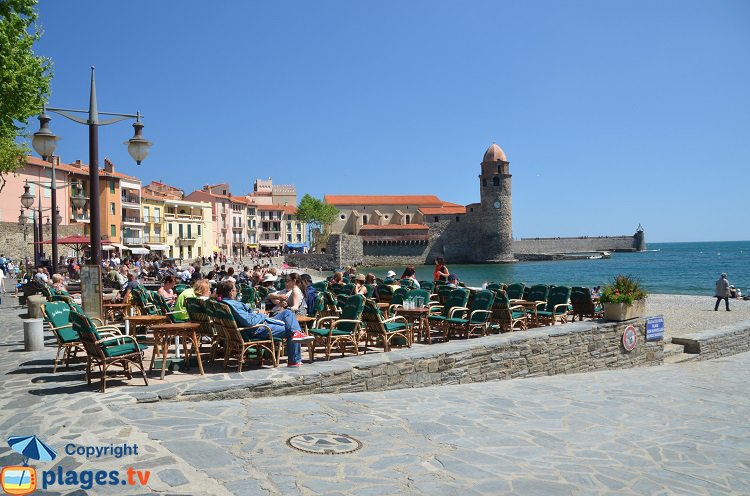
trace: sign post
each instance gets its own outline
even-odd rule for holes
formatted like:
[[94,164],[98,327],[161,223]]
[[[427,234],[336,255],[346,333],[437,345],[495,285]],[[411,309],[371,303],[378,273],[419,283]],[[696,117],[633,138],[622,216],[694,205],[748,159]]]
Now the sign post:
[[87,265],[81,266],[81,274],[80,274],[83,309],[86,314],[91,317],[103,318],[102,282],[101,265]]

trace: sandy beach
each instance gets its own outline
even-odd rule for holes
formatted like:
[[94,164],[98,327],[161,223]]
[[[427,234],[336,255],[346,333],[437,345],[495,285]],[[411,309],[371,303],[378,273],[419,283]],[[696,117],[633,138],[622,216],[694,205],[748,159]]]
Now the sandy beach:
[[696,296],[665,294],[650,294],[647,299],[647,306],[646,311],[648,316],[663,315],[665,322],[665,336],[679,336],[698,331],[717,328],[743,321],[750,320],[750,301],[740,300],[730,300],[730,312],[725,312],[723,300],[718,311],[714,311],[715,298],[708,296]]

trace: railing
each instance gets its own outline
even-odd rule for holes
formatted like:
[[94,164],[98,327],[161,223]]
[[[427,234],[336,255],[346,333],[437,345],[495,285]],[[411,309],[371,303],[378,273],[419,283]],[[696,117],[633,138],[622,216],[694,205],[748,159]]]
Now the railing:
[[142,221],[140,217],[134,216],[123,216],[122,219],[123,222],[138,223],[142,223]]
[[168,219],[174,219],[195,220],[203,220],[203,219],[202,215],[182,214],[166,213],[165,212],[164,217]]
[[160,223],[162,218],[161,216],[152,216],[144,215],[143,218],[143,222],[154,223]]
[[196,239],[196,238],[191,236],[190,238],[186,237],[180,237],[176,238],[176,241],[178,245],[184,245],[191,244],[195,243]]
[[166,238],[164,236],[158,235],[144,235],[143,240],[144,243],[148,243],[163,244],[166,242]]
[[122,195],[121,197],[121,201],[125,203],[129,203],[140,204],[140,197],[133,195]]
[[123,237],[123,243],[127,245],[138,245],[143,244],[143,238],[141,237]]

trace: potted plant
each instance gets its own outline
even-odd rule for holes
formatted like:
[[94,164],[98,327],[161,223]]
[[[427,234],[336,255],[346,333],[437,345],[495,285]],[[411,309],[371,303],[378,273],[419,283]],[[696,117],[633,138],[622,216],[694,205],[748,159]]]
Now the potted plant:
[[628,275],[617,275],[610,284],[603,287],[600,299],[604,306],[604,317],[607,320],[620,321],[641,317],[645,314],[645,302],[647,293],[641,285],[639,281]]

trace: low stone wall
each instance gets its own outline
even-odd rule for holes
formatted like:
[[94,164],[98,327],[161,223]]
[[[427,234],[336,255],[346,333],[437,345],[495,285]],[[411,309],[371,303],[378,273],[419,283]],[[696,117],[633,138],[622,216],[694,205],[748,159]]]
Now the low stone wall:
[[684,336],[671,338],[672,343],[683,345],[685,353],[696,354],[699,360],[711,359],[728,356],[750,351],[750,321],[744,321],[736,324],[722,327],[717,329],[698,332]]
[[[298,370],[264,369],[245,372],[235,380],[199,381],[162,387],[152,387],[147,391],[134,393],[139,401],[157,401],[161,399],[218,399],[282,395],[376,391],[443,384],[465,383],[583,372],[607,369],[660,365],[664,356],[664,341],[645,342],[645,319],[634,319],[625,323],[580,322],[466,340],[458,340],[430,345],[419,345],[390,352],[346,357],[326,362],[319,361]],[[626,352],[622,345],[622,335],[627,325],[634,325],[638,333],[638,344],[632,352]]]
[[603,236],[601,237],[576,237],[524,239],[513,241],[513,254],[548,254],[605,251],[636,251],[640,249],[645,249],[645,243],[641,244],[639,236]]
[[296,267],[324,270],[333,270],[339,267],[335,262],[332,256],[325,253],[310,253],[306,254],[298,253],[292,253],[285,255],[284,261],[291,266]]

